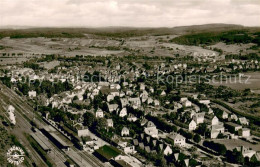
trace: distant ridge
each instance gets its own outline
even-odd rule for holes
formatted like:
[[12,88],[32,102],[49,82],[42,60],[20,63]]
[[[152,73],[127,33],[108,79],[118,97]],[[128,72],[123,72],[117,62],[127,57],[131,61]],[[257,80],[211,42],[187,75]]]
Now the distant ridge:
[[69,27],[41,27],[19,26],[5,26],[0,29],[0,38],[6,37],[17,38],[43,37],[51,38],[58,37],[72,38],[79,37],[85,37],[85,34],[90,34],[102,36],[113,37],[129,37],[149,35],[180,35],[192,33],[210,32],[214,32],[234,30],[240,30],[244,29],[252,31],[260,31],[260,27],[246,27],[241,25],[227,24],[223,24],[220,23],[216,24],[209,24],[199,25],[183,26],[168,28],[170,27],[149,28],[151,27],[105,27],[91,28]]

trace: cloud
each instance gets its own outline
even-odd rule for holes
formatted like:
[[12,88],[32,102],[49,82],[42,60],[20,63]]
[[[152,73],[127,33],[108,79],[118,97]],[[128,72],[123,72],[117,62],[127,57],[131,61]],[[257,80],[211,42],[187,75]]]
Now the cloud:
[[260,0],[46,0],[42,1],[38,0],[1,0],[0,3],[1,8],[0,13],[0,26],[12,25],[45,26],[63,26],[67,27],[74,26],[99,27],[106,26],[124,26],[147,27],[172,27],[176,26],[200,24],[217,23],[240,24],[247,26],[260,26],[260,9]]

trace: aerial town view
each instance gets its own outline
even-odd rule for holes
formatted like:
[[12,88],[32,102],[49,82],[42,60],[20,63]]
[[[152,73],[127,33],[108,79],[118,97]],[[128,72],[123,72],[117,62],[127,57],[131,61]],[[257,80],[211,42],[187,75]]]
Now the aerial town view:
[[1,0],[0,21],[0,167],[176,167],[253,167],[260,166],[260,12],[260,2],[256,0],[163,0],[159,1],[151,0],[115,0],[111,1],[97,0],[48,0],[44,1],[28,0]]

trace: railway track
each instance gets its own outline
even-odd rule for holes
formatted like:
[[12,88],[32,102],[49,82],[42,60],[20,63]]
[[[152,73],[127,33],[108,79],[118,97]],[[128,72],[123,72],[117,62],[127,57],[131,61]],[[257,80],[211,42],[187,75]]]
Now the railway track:
[[[0,96],[2,96],[5,100],[5,105],[10,104],[11,104],[16,108],[18,115],[23,121],[21,123],[19,120],[19,125],[17,124],[21,128],[26,128],[31,127],[29,129],[32,127],[29,121],[34,119],[34,109],[30,106],[19,96],[12,90],[8,88],[4,85],[0,84],[1,91],[0,92]],[[88,164],[94,167],[104,167],[104,164],[103,164],[97,159],[91,155],[85,152],[80,151],[73,146],[72,147],[73,151],[79,155],[74,156],[74,158],[82,157]],[[64,151],[59,149],[54,145],[56,155],[60,160],[61,161],[65,162],[67,158],[66,159],[64,154],[71,158],[72,154],[69,155],[68,153]],[[40,123],[44,125],[48,125],[43,121],[39,119],[37,119],[37,123]],[[56,164],[58,166],[62,166],[57,164]]]

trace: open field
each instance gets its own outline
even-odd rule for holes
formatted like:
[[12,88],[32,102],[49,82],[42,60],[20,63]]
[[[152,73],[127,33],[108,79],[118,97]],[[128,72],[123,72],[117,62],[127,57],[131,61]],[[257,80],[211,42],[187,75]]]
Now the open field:
[[216,86],[222,85],[227,86],[233,89],[239,90],[250,89],[256,92],[256,93],[259,92],[260,88],[260,72],[248,72],[246,73],[241,73],[244,74],[244,78],[243,76],[240,81],[238,77],[237,76],[236,81],[234,77],[230,82],[230,79],[226,79],[228,80],[222,82],[221,84],[220,82],[212,84]]
[[254,145],[245,141],[238,139],[213,139],[213,141],[221,144],[224,144],[228,150],[232,150],[236,147],[244,146],[247,147],[254,149],[256,151],[260,151],[260,144]]

